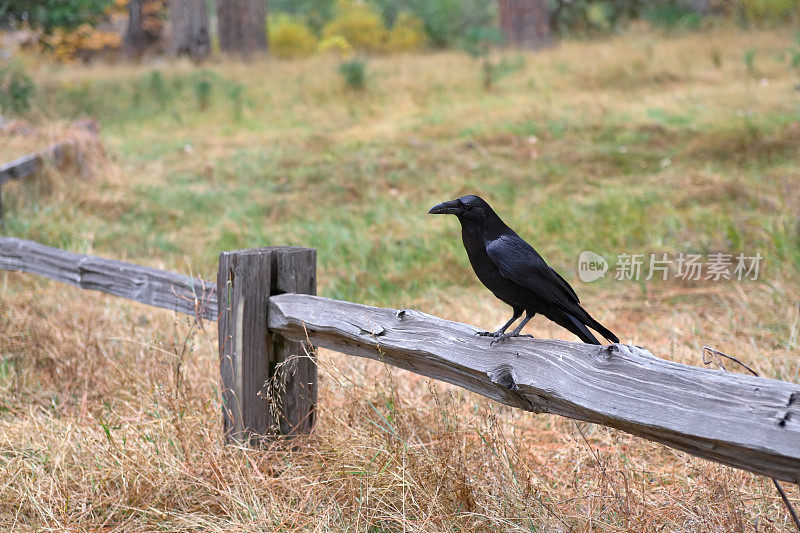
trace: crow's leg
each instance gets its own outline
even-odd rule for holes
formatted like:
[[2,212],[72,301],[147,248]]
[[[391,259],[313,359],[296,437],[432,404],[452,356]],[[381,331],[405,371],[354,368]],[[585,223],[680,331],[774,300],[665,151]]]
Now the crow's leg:
[[497,335],[495,339],[492,340],[491,345],[498,343],[513,337],[529,337],[533,338],[533,335],[521,335],[520,333],[522,329],[536,314],[529,311],[526,311],[526,316],[514,330],[510,333],[504,333]]
[[512,318],[501,327],[501,328],[494,332],[490,332],[486,331],[476,333],[475,336],[483,336],[498,337],[502,335],[512,323],[520,317],[523,313],[523,309],[519,308],[513,308],[513,314]]

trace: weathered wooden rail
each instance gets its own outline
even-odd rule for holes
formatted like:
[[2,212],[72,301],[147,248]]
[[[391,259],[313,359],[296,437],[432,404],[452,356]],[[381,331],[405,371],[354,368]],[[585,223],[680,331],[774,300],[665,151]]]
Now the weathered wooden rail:
[[87,289],[100,291],[134,300],[145,304],[177,311],[211,320],[217,320],[218,307],[216,299],[216,284],[207,281],[144,266],[87,255],[78,254],[43,245],[32,241],[9,237],[0,237],[0,270],[28,272]]
[[63,143],[56,143],[39,152],[27,155],[10,162],[4,165],[0,166],[0,225],[3,221],[2,188],[4,184],[12,180],[17,180],[27,178],[35,175],[41,171],[47,161],[51,161],[54,166],[59,167],[63,166],[74,154],[74,147],[72,143],[67,142]]
[[57,143],[50,146],[42,151],[24,156],[8,163],[4,165],[0,166],[0,187],[10,180],[26,178],[32,176],[41,171],[46,161],[51,161],[56,166],[61,166],[71,157],[74,150],[71,143]]
[[546,412],[613,427],[713,461],[792,482],[800,482],[800,385],[680,364],[655,357],[643,348],[619,344],[599,346],[564,341],[521,338],[491,347],[489,338],[475,337],[477,328],[414,311],[379,308],[303,295],[287,294],[269,298],[269,330],[299,342],[306,339],[315,345],[343,353],[375,359],[432,378],[446,381],[510,406],[534,412]]
[[[491,347],[488,339],[475,337],[476,328],[414,311],[378,308],[312,296],[316,288],[314,251],[301,248],[269,248],[222,253],[217,286],[220,304],[211,296],[200,306],[198,296],[214,284],[148,268],[143,276],[139,266],[60,251],[27,241],[0,237],[0,268],[35,273],[88,288],[125,296],[150,294],[137,300],[153,305],[220,318],[220,367],[222,376],[225,432],[232,440],[256,443],[266,435],[307,433],[312,429],[316,396],[316,372],[312,354],[305,358],[304,343],[376,360],[471,390],[494,400],[529,411],[550,413],[610,426],[710,460],[789,482],[800,483],[800,385],[685,365],[655,357],[641,347],[623,345],[599,346],[560,341],[519,338]],[[278,379],[283,380],[276,399],[275,388],[266,385]],[[151,288],[138,294],[130,287],[146,285]],[[267,396],[277,400],[280,407],[271,409]],[[160,290],[180,298],[155,297]],[[141,276],[136,284],[125,278],[128,274]],[[190,296],[196,299],[192,306],[185,303]]]

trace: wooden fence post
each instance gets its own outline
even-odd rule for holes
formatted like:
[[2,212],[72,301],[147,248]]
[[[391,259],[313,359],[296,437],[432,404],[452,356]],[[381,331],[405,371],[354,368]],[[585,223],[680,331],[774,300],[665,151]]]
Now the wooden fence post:
[[317,368],[313,354],[307,353],[302,344],[270,333],[268,329],[268,301],[270,295],[289,293],[316,294],[316,250],[297,247],[269,247],[256,249],[224,252],[220,254],[218,275],[220,368],[222,388],[224,432],[228,441],[258,445],[266,438],[278,435],[295,436],[310,433],[314,423],[317,388]]

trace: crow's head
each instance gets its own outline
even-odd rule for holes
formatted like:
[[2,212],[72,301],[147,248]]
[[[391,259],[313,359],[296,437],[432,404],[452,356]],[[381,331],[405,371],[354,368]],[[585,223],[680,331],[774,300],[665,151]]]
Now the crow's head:
[[454,214],[462,221],[478,221],[482,220],[488,215],[494,213],[491,207],[480,197],[473,195],[468,195],[457,199],[441,203],[431,208],[428,213],[431,214]]

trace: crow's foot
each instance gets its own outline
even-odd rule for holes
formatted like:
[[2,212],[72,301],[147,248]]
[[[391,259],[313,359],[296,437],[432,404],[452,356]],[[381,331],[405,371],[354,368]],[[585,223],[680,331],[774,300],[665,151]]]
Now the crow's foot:
[[491,341],[490,346],[494,346],[494,345],[505,341],[511,338],[518,337],[523,337],[536,338],[532,335],[526,334],[505,333],[497,336]]
[[474,336],[491,337],[498,337],[502,335],[502,331],[488,332],[490,331],[482,331],[474,333]]

